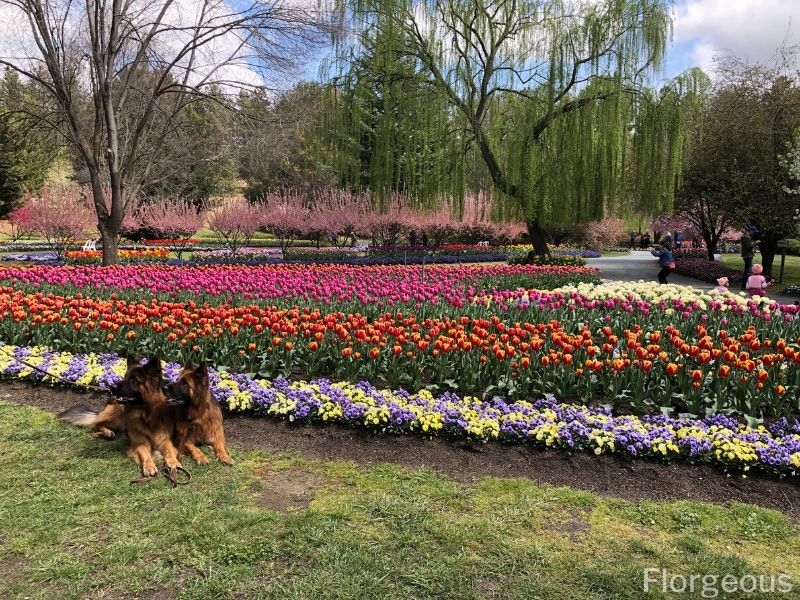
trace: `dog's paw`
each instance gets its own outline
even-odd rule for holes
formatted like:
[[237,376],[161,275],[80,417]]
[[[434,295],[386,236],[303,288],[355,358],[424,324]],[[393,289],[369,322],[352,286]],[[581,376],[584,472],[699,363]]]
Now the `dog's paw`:
[[111,440],[115,438],[115,432],[109,429],[104,428],[95,432],[94,435],[97,438],[99,438]]
[[234,461],[231,457],[227,455],[223,455],[218,458],[219,462],[229,466],[233,466],[234,465]]
[[144,477],[155,477],[158,473],[158,469],[155,464],[151,462],[151,463],[143,465],[142,470]]
[[170,469],[183,468],[181,463],[176,459],[165,459],[165,466]]
[[201,453],[193,458],[198,465],[208,465],[210,461],[208,457]]

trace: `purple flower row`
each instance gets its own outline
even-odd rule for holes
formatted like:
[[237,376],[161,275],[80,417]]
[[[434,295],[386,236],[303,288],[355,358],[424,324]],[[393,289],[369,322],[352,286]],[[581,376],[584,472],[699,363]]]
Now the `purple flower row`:
[[[316,421],[333,422],[401,434],[443,435],[487,441],[497,440],[596,453],[615,453],[631,457],[649,457],[667,460],[678,459],[714,464],[739,470],[757,469],[794,477],[800,468],[800,423],[782,419],[753,428],[735,419],[719,414],[700,419],[659,415],[643,416],[615,415],[608,409],[561,403],[552,398],[529,402],[511,402],[498,398],[488,400],[448,393],[435,396],[425,389],[415,393],[379,389],[367,382],[351,383],[333,383],[326,379],[293,382],[280,378],[270,381],[251,379],[245,375],[210,369],[211,390],[216,399],[227,411],[273,416],[293,421]],[[52,352],[44,348],[4,346],[0,355],[0,376],[58,382],[64,380],[79,385],[89,384],[107,388],[120,380],[125,368],[124,360],[115,354],[76,354]],[[164,365],[165,377],[174,382],[182,367],[174,362]],[[27,362],[59,377],[47,377],[19,361]]]

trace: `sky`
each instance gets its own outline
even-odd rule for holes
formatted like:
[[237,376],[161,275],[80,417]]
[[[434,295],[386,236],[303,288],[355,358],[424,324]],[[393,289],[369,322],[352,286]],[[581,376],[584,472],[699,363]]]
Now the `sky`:
[[[715,57],[730,55],[756,62],[770,64],[777,50],[783,46],[800,45],[800,0],[675,0],[673,15],[673,38],[667,54],[667,61],[663,78],[670,79],[693,67],[700,67],[711,76]],[[313,79],[317,76],[319,61],[313,58],[296,77]]]
[[800,45],[800,0],[677,0],[675,9],[673,43],[669,51],[665,75],[672,77],[693,66],[699,66],[708,72],[712,66],[714,57],[726,54],[748,59],[752,62],[770,62],[777,49],[784,45]]
[[[800,45],[800,0],[675,0],[673,42],[668,51],[666,68],[661,77],[671,78],[691,67],[698,66],[709,72],[715,56],[730,54],[756,62],[769,63],[778,48],[784,45]],[[0,23],[6,23],[0,30],[0,55],[14,55],[10,50],[25,45],[25,30],[27,23],[22,19],[10,18],[7,4],[0,2]],[[293,73],[282,77],[283,84],[277,87],[289,87],[299,79],[315,79],[318,73],[320,51],[307,57],[306,63]],[[197,0],[177,0],[180,5],[191,5]]]

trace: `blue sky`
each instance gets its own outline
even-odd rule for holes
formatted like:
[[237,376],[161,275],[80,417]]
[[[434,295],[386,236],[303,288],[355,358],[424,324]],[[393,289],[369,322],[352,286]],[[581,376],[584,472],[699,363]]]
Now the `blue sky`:
[[800,44],[800,0],[677,0],[675,9],[674,42],[669,52],[666,76],[673,76],[692,66],[699,66],[710,71],[714,56],[729,54],[755,61],[769,62],[777,49],[785,44],[789,46]]
[[[777,49],[783,45],[800,45],[800,0],[675,0],[673,42],[669,51],[664,77],[671,78],[694,66],[699,66],[708,72],[712,70],[714,57],[729,54],[755,61],[769,62]],[[314,79],[317,74],[317,60],[307,64],[302,77]]]

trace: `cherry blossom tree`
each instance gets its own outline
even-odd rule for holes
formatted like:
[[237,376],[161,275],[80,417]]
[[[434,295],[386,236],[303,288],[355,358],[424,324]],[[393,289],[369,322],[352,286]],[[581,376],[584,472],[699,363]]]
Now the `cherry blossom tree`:
[[407,225],[407,229],[415,234],[413,238],[425,232],[433,247],[439,247],[454,236],[459,229],[460,223],[454,219],[450,211],[447,207],[443,206],[435,211],[426,213],[418,212],[412,213],[409,217]]
[[355,194],[349,191],[341,190],[330,190],[318,195],[316,205],[323,214],[326,220],[329,233],[333,244],[338,247],[343,247],[349,245],[354,245],[356,238],[356,233],[363,228],[363,216],[371,210],[368,197],[364,194]]
[[326,201],[326,197],[321,197],[315,199],[312,205],[307,209],[306,216],[303,226],[297,234],[304,238],[315,242],[316,248],[320,248],[322,239],[331,239],[335,231],[334,226],[330,218],[332,210]]
[[625,237],[624,222],[622,219],[614,218],[606,218],[602,220],[591,222],[586,226],[585,235],[585,243],[590,249],[597,250],[604,250],[617,245]]
[[261,215],[261,225],[278,239],[280,247],[285,258],[286,252],[304,232],[308,232],[310,212],[307,208],[303,195],[295,191],[271,192],[263,198],[263,209]]
[[162,239],[167,239],[174,243],[179,260],[182,260],[182,256],[191,242],[191,237],[202,227],[204,218],[202,211],[200,211],[189,201],[177,198],[173,199],[163,198],[149,203],[140,209],[139,214],[142,225],[152,231]]
[[393,246],[397,245],[401,237],[405,234],[414,218],[410,211],[406,207],[406,198],[401,194],[393,192],[389,199],[385,210],[372,210],[365,214],[361,224],[361,231],[370,238],[373,245],[384,246]]
[[8,234],[11,241],[14,242],[18,241],[27,236],[32,232],[29,226],[30,221],[28,214],[28,210],[24,205],[9,214],[7,220],[9,224],[9,229]]
[[235,255],[243,247],[250,243],[253,237],[263,225],[263,209],[259,206],[252,204],[242,197],[227,201],[218,207],[208,212],[207,219],[209,228],[223,240],[231,254]]
[[68,245],[78,240],[89,231],[95,218],[88,202],[90,191],[76,187],[46,187],[26,201],[20,222],[23,227],[40,234],[55,251],[58,259],[61,260]]

